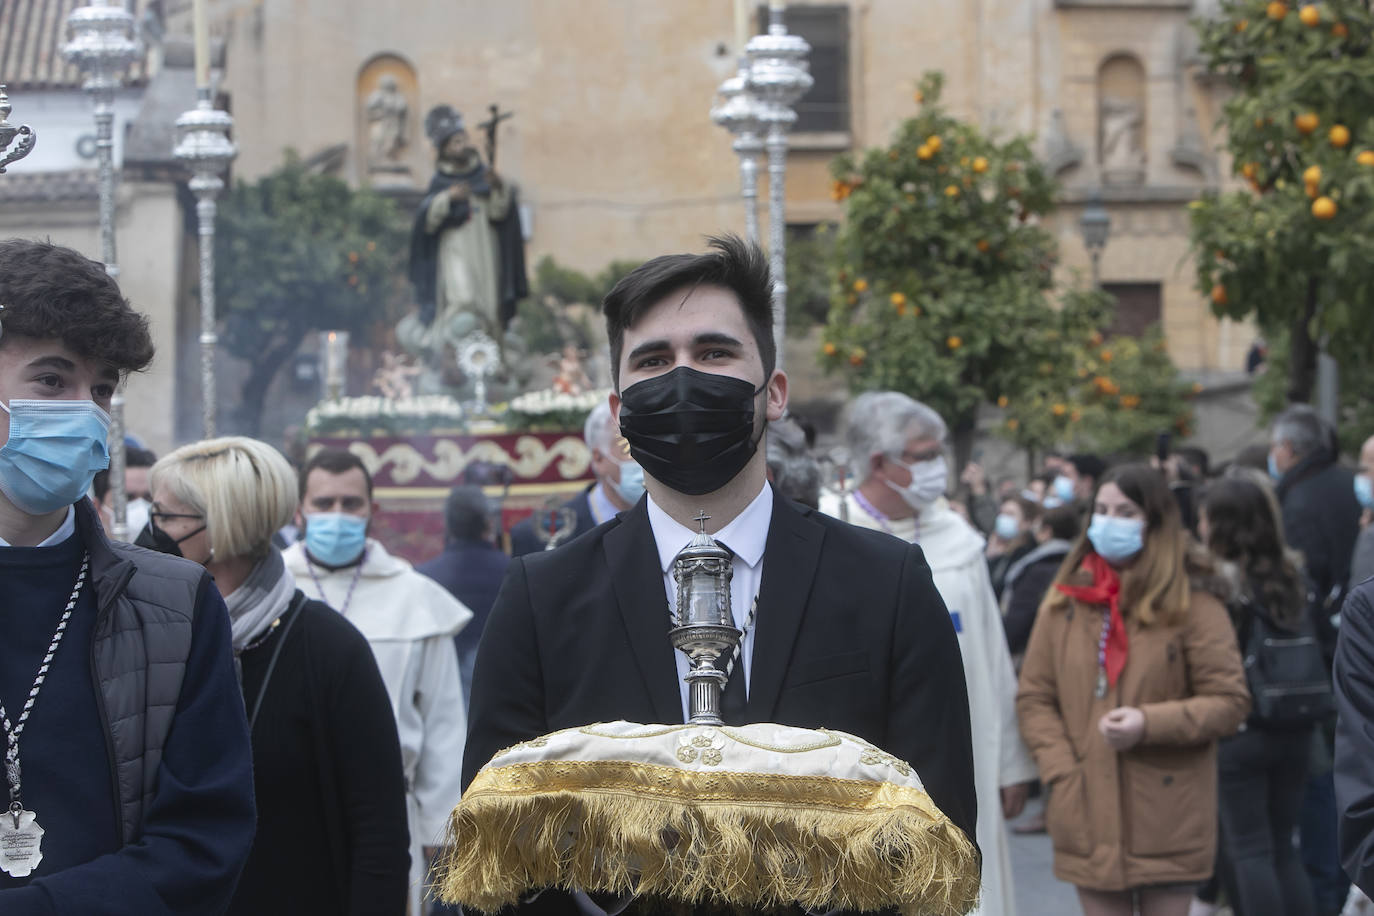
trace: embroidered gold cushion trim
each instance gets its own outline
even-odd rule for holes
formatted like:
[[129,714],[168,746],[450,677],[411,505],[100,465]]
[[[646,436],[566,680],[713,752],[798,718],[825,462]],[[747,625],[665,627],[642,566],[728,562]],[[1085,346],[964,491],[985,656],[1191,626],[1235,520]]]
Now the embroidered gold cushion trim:
[[976,905],[979,881],[978,859],[971,843],[932,802],[909,765],[848,734],[764,725],[734,728],[639,726],[629,723],[609,723],[547,735],[503,752],[478,774],[452,815],[439,884],[442,899],[491,913],[545,887],[652,896],[686,904],[709,902],[756,909],[798,904],[810,910],[895,908],[907,914],[964,914]]

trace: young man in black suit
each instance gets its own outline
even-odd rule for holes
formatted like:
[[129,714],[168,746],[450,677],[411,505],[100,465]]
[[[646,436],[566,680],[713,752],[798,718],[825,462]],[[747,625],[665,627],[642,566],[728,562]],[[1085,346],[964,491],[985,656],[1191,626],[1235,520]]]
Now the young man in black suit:
[[[694,517],[705,511],[707,531],[733,551],[732,609],[744,635],[741,657],[722,701],[727,724],[766,722],[848,731],[912,763],[939,808],[973,840],[976,812],[967,693],[955,631],[919,548],[881,533],[861,530],[775,496],[766,481],[765,449],[760,448],[767,424],[784,416],[788,379],[776,366],[769,268],[758,247],[730,237],[711,240],[711,253],[657,257],[623,278],[604,302],[616,391],[610,398],[611,411],[644,473],[648,499],[558,549],[513,560],[487,626],[476,661],[463,783],[502,748],[558,729],[611,720],[674,723],[686,719],[685,660],[669,643],[672,559],[698,529]],[[576,912],[570,897],[546,893],[534,903],[539,912]]]

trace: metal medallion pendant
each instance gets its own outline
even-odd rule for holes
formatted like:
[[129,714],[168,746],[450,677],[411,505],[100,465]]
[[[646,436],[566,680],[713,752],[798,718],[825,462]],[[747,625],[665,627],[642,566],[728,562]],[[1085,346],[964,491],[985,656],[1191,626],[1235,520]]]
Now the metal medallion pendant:
[[1106,697],[1108,692],[1108,679],[1105,670],[1099,669],[1097,678],[1095,694],[1097,698],[1101,699]]
[[11,877],[20,878],[29,876],[42,860],[41,843],[44,831],[37,823],[34,812],[20,808],[16,802],[6,814],[0,814],[0,869]]

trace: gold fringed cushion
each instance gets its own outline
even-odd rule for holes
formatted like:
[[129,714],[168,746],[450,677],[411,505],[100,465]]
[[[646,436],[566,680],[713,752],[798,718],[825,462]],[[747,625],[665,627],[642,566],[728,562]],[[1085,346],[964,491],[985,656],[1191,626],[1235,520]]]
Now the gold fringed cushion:
[[906,916],[968,913],[977,903],[980,870],[972,843],[934,804],[910,766],[852,735],[763,724],[742,727],[652,726],[615,722],[556,732],[500,752],[476,777],[451,816],[446,857],[438,869],[441,899],[491,913],[541,888],[647,895],[680,902],[764,909],[796,903],[809,910],[898,908]]

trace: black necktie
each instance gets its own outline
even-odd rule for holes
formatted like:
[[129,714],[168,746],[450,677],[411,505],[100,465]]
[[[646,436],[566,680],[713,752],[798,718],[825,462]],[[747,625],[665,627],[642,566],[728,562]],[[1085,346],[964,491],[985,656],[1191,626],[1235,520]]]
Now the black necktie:
[[743,659],[739,659],[735,664],[721,699],[721,715],[725,725],[742,725],[747,724],[746,706],[747,702],[747,692],[745,680]]

